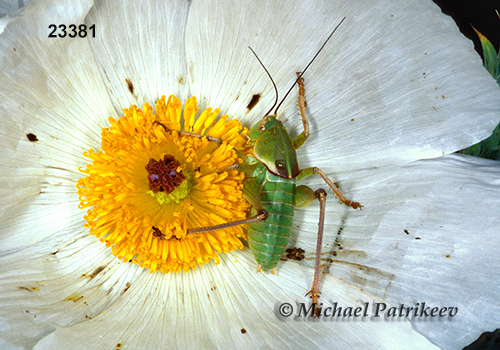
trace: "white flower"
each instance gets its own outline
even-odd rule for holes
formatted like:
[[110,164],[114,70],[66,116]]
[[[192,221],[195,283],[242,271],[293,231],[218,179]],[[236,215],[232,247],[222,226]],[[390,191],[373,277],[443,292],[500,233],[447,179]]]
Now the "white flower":
[[[484,331],[496,328],[500,320],[498,278],[498,218],[499,163],[456,155],[446,155],[486,138],[499,120],[500,92],[466,39],[458,31],[452,21],[431,2],[369,1],[192,1],[101,3],[81,2],[68,5],[55,0],[37,2],[0,20],[0,136],[2,148],[0,175],[2,198],[0,206],[0,344],[3,348],[68,349],[247,348],[462,348]],[[458,307],[454,317],[415,317],[411,320],[338,318],[316,319],[279,316],[280,304],[291,303],[296,312],[312,282],[319,206],[315,204],[297,211],[291,245],[306,250],[305,262],[279,262],[276,275],[255,273],[256,264],[248,249],[220,255],[220,264],[209,263],[187,273],[155,273],[119,260],[84,227],[83,210],[79,210],[76,183],[82,176],[77,169],[88,163],[82,153],[90,148],[99,149],[101,129],[109,126],[108,116],[118,119],[124,107],[154,103],[163,95],[175,94],[183,101],[197,95],[201,109],[212,106],[251,127],[270,107],[275,96],[268,78],[246,46],[251,46],[273,76],[282,96],[293,83],[296,71],[304,69],[333,28],[345,15],[346,19],[304,76],[312,137],[297,151],[301,167],[318,166],[338,182],[345,195],[365,205],[361,212],[340,206],[332,195],[328,196],[320,302],[345,308],[385,302],[390,306]],[[50,25],[95,25],[96,38],[49,38]],[[302,131],[294,97],[288,97],[278,113],[293,137]],[[326,187],[318,177],[305,182],[314,188]],[[253,95],[262,96],[254,109],[246,109]]]

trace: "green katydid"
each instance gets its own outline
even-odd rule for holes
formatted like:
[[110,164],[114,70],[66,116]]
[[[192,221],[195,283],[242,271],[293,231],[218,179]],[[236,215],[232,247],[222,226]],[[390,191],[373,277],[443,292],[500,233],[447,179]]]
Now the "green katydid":
[[[336,195],[342,203],[355,209],[363,207],[357,202],[347,200],[334,183],[317,166],[300,170],[295,150],[302,146],[309,136],[309,124],[306,114],[304,80],[302,76],[318,55],[345,18],[344,18],[333,31],[303,71],[297,74],[297,79],[271,115],[278,100],[277,88],[271,76],[258,57],[257,58],[271,79],[276,92],[276,100],[273,106],[266,114],[248,133],[248,137],[253,145],[253,154],[245,159],[244,164],[232,166],[245,173],[244,196],[252,204],[251,218],[213,226],[189,229],[188,233],[206,232],[238,225],[248,224],[248,239],[250,248],[258,264],[257,272],[271,270],[273,275],[277,264],[287,247],[293,221],[294,207],[305,207],[318,198],[320,205],[320,213],[313,286],[307,295],[311,294],[314,311],[318,311],[320,261],[325,212],[326,192],[322,189],[314,190],[304,185],[296,186],[297,181],[315,174],[320,176]],[[277,110],[293,88],[298,83],[299,91],[298,103],[304,131],[292,140],[282,122],[277,119]],[[200,137],[206,136],[180,131],[181,135]],[[222,140],[214,138],[207,138],[211,141],[221,144]]]

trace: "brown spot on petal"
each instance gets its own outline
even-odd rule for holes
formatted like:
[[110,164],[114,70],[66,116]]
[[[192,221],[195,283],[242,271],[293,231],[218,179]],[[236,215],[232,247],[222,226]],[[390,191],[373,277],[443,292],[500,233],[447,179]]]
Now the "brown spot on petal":
[[125,79],[125,80],[127,84],[128,89],[131,94],[134,95],[134,88],[133,84],[129,79]]
[[137,100],[138,97],[137,96],[134,91],[134,86],[130,79],[125,79],[126,83],[127,83],[127,87],[132,96]]
[[39,291],[40,290],[36,287],[32,287],[20,286],[18,288],[22,290],[25,290],[31,292],[35,291]]
[[84,297],[85,296],[75,293],[74,293],[65,299],[67,301],[72,301],[76,303],[76,302]]
[[246,108],[250,111],[250,110],[254,108],[259,101],[261,97],[261,94],[254,94],[252,97],[252,98]]
[[35,142],[39,141],[36,135],[32,133],[28,133],[27,135],[26,133],[26,137],[27,137],[29,141],[34,142]]
[[129,282],[127,282],[125,287],[122,293],[123,294],[128,291],[128,290],[131,286],[131,283]]
[[104,270],[106,266],[100,266],[95,269],[89,274],[82,274],[82,277],[89,277],[91,279],[95,278],[96,276]]

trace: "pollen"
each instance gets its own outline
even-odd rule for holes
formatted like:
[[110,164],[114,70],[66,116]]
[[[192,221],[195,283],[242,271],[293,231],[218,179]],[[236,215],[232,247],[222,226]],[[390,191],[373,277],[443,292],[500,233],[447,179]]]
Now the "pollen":
[[243,186],[244,174],[233,167],[243,162],[241,156],[251,152],[245,137],[247,130],[235,119],[231,120],[225,115],[217,118],[220,110],[208,108],[199,115],[195,96],[189,98],[183,107],[179,99],[172,95],[167,100],[164,95],[156,104],[155,115],[152,107],[147,102],[142,110],[134,106],[123,110],[124,116],[116,120],[110,116],[111,126],[102,130],[101,149],[97,152],[91,149],[83,154],[91,161],[85,168],[78,169],[86,175],[78,181],[79,209],[87,209],[84,224],[94,236],[111,248],[113,255],[126,262],[132,262],[152,271],[173,272],[188,271],[212,260],[219,264],[219,254],[243,248],[240,238],[246,239],[245,226],[237,226],[201,233],[188,233],[189,229],[216,225],[244,219],[248,216],[250,206],[243,196]]

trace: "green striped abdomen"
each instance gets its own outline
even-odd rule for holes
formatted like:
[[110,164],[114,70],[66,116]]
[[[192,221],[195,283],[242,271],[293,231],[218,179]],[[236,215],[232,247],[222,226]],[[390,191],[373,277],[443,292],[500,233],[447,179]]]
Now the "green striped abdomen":
[[275,267],[283,254],[288,244],[290,234],[293,223],[296,179],[284,179],[267,172],[261,191],[261,202],[262,206],[269,214],[268,218],[264,221],[249,224],[248,235],[248,240],[250,248],[258,264],[262,266],[262,270],[266,271]]

